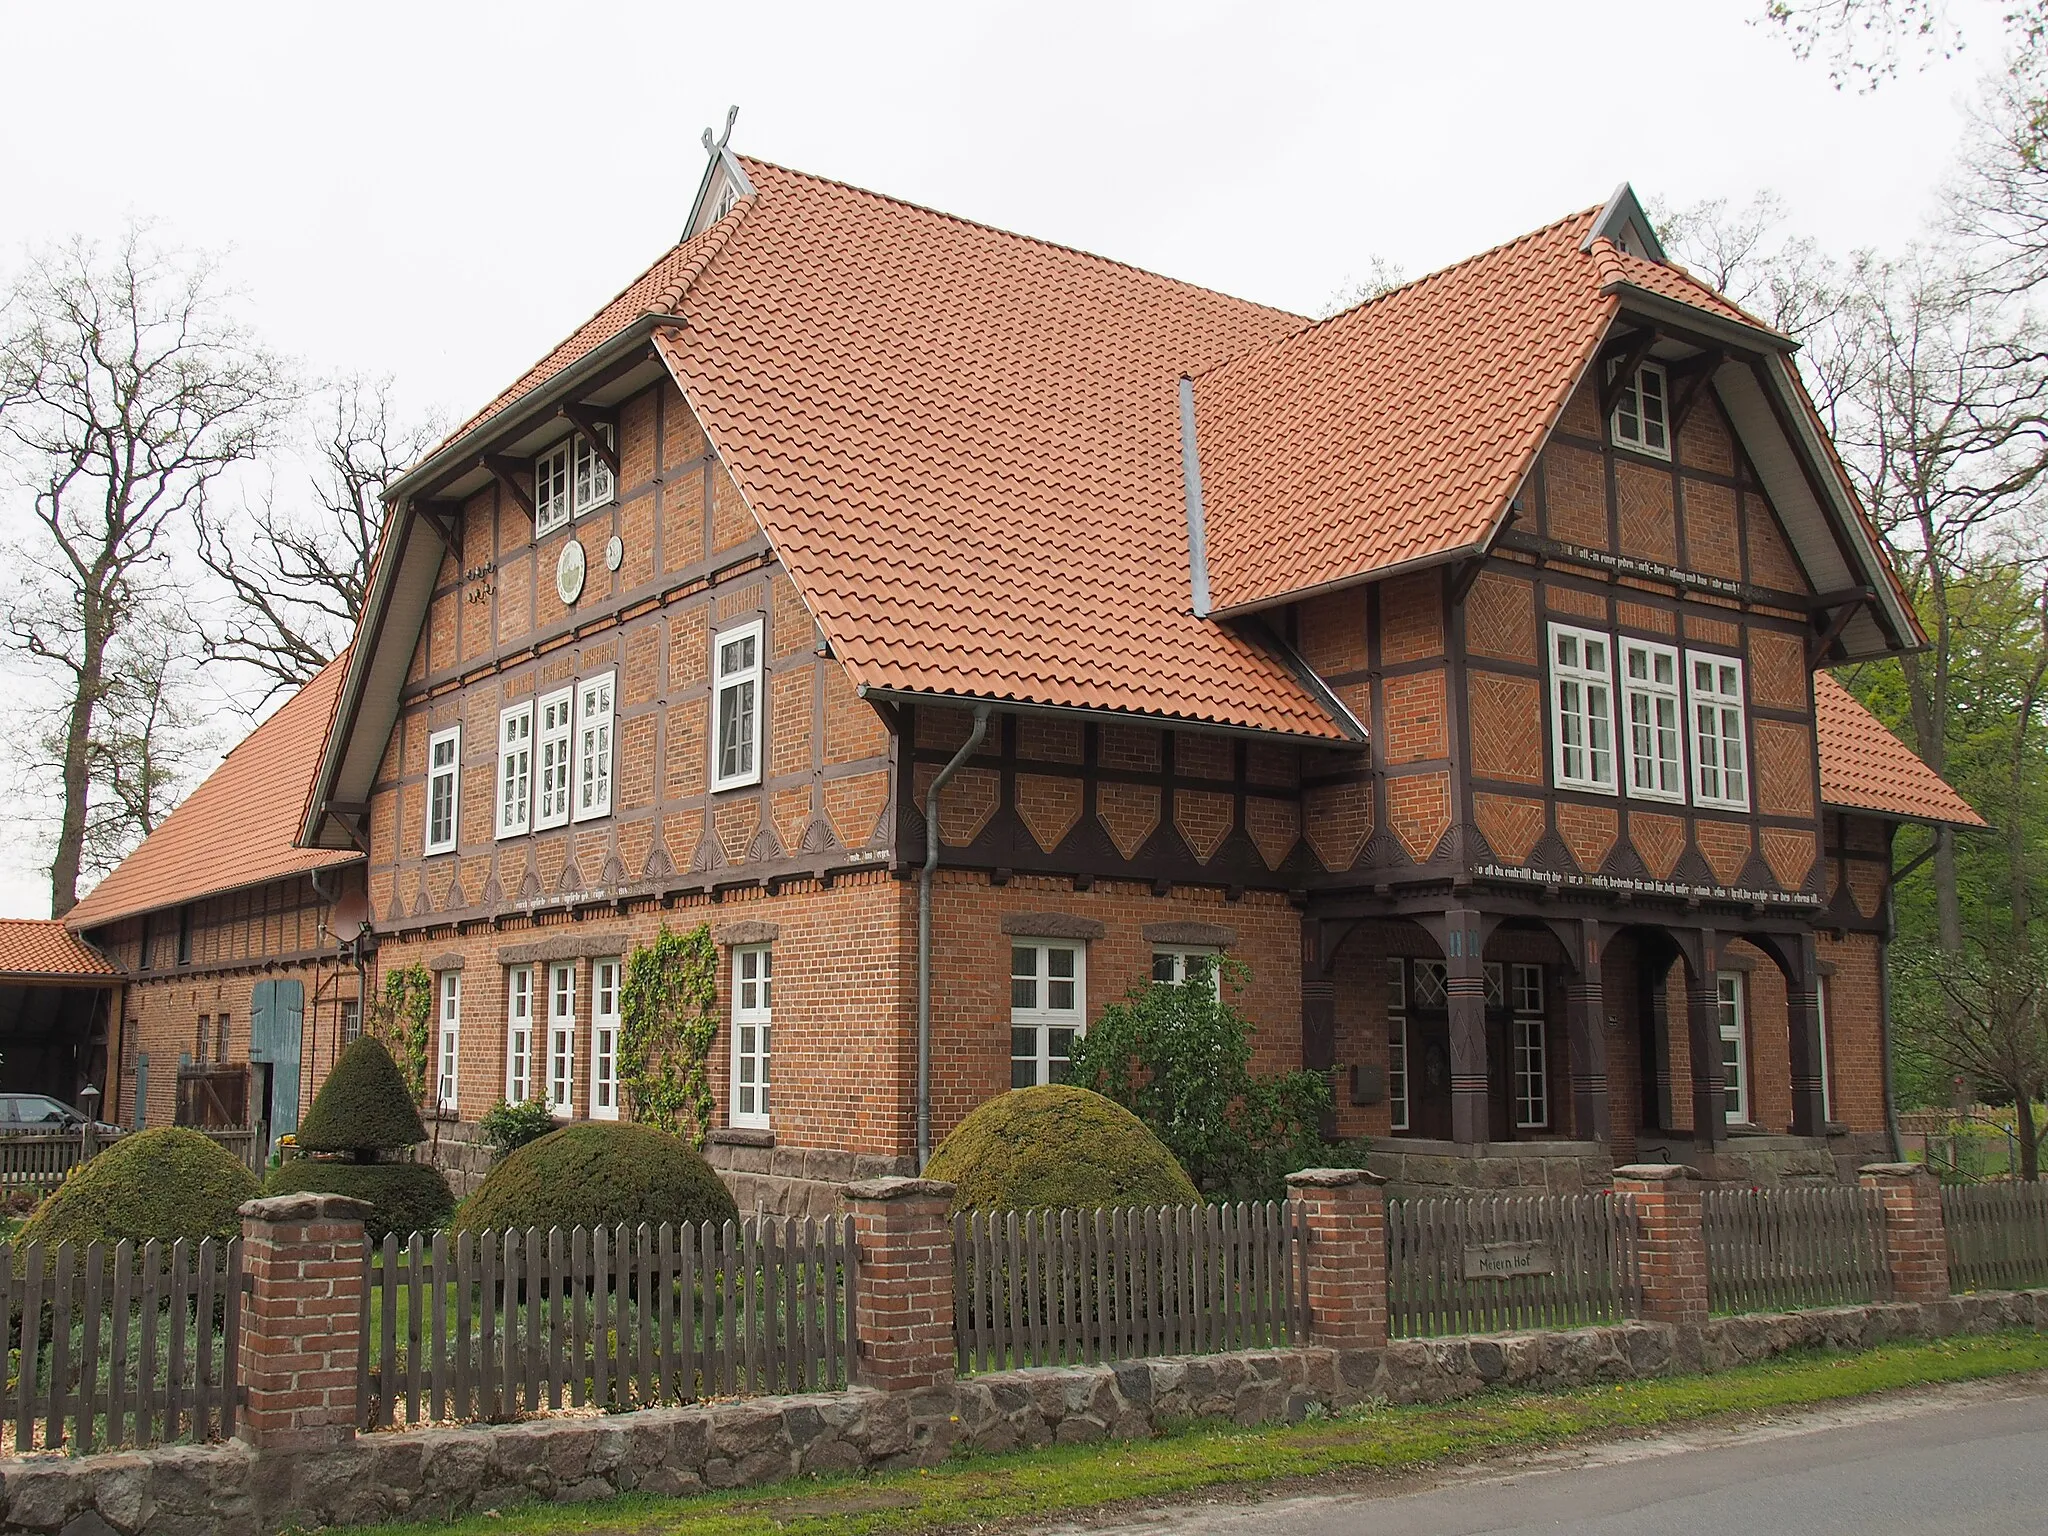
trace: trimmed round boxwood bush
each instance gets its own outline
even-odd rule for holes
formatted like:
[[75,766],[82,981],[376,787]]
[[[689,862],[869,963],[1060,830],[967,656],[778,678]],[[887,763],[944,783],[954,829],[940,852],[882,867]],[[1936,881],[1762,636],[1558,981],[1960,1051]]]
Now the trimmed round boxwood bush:
[[239,1206],[260,1194],[258,1180],[235,1155],[198,1131],[179,1127],[162,1127],[125,1136],[71,1173],[36,1209],[15,1240],[17,1257],[34,1240],[50,1245],[67,1240],[82,1246],[94,1242],[229,1238],[240,1233]]
[[370,1162],[376,1152],[401,1150],[426,1140],[427,1134],[406,1082],[382,1041],[364,1034],[344,1050],[330,1071],[297,1131],[297,1144],[303,1152],[349,1154],[359,1161]]
[[380,1244],[387,1233],[395,1233],[402,1241],[415,1231],[429,1234],[446,1225],[456,1203],[446,1177],[432,1165],[405,1162],[358,1163],[296,1158],[285,1160],[269,1172],[263,1183],[264,1195],[313,1192],[343,1195],[369,1202],[374,1209],[364,1218],[367,1238]]
[[1202,1197],[1166,1147],[1136,1116],[1111,1099],[1071,1085],[1045,1085],[1002,1094],[969,1114],[933,1152],[924,1177],[955,1184],[954,1211],[1200,1204]]
[[731,1220],[738,1217],[734,1200],[705,1160],[679,1138],[654,1128],[623,1122],[586,1121],[566,1126],[507,1154],[457,1209],[454,1226],[467,1231],[536,1227],[609,1226]]

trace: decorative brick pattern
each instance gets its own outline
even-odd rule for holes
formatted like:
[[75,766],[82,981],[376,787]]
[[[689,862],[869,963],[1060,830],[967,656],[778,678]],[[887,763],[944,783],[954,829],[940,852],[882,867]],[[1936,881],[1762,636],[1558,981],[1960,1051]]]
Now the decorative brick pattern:
[[1659,881],[1669,879],[1686,848],[1686,824],[1683,818],[1632,810],[1629,817],[1630,842],[1651,877]]
[[1389,664],[1444,655],[1445,651],[1441,579],[1435,570],[1387,580],[1380,585],[1381,662]]
[[1231,830],[1234,820],[1234,803],[1231,794],[1180,789],[1174,792],[1174,823],[1190,851],[1199,862],[1207,862]]
[[1388,678],[1384,681],[1384,761],[1398,764],[1427,760],[1440,760],[1448,756],[1445,674],[1440,668]]
[[1422,773],[1389,778],[1386,789],[1390,827],[1414,863],[1425,863],[1450,825],[1451,808],[1450,781],[1448,773]]
[[1562,542],[1588,548],[1606,549],[1610,541],[1603,456],[1564,444],[1553,444],[1543,454],[1548,537]]
[[1475,822],[1490,848],[1505,864],[1522,865],[1544,833],[1546,822],[1544,803],[1540,800],[1481,792],[1474,795]]
[[1882,866],[1864,861],[1849,863],[1848,876],[1851,898],[1859,912],[1866,917],[1875,917],[1881,908],[1888,878]]
[[1615,1170],[1613,1186],[1617,1193],[1633,1195],[1637,1211],[1644,1320],[1683,1326],[1706,1324],[1709,1314],[1707,1258],[1700,1183],[1693,1169],[1669,1165],[1626,1165]]
[[1745,493],[1745,503],[1750,579],[1754,584],[1784,592],[1808,594],[1811,588],[1772,509],[1760,494],[1753,490]]
[[1077,778],[1018,773],[1015,783],[1016,809],[1025,827],[1042,851],[1051,853],[1058,847],[1079,819],[1082,807],[1082,782]]
[[955,1376],[953,1247],[948,1210],[954,1191],[951,1185],[930,1180],[891,1177],[847,1185],[845,1193],[854,1224],[861,1281],[855,1294],[856,1383],[886,1391],[910,1391],[951,1385]]
[[1557,582],[1546,582],[1544,589],[1546,608],[1550,613],[1584,619],[1603,626],[1609,622],[1609,604],[1607,598],[1599,594]]
[[1808,708],[1809,672],[1806,665],[1804,640],[1797,634],[1761,626],[1751,627],[1748,639],[1748,685],[1752,701],[1762,707],[1803,711]]
[[1385,1346],[1388,1336],[1384,1190],[1379,1176],[1360,1169],[1315,1169],[1288,1175],[1289,1200],[1307,1230],[1306,1285],[1312,1342],[1319,1346],[1342,1349],[1375,1349]]
[[1672,479],[1668,471],[1630,460],[1617,460],[1615,471],[1621,553],[1666,564],[1676,564],[1676,534]]
[[1544,783],[1543,692],[1540,680],[1474,670],[1467,677],[1471,745],[1471,771],[1475,777],[1539,786]]
[[1752,721],[1756,776],[1756,803],[1759,810],[1769,815],[1792,817],[1811,817],[1815,810],[1814,750],[1812,733],[1805,726],[1786,721],[1759,719]]
[[823,792],[824,806],[840,845],[849,848],[864,848],[873,840],[888,798],[889,774],[885,770],[874,773],[825,781]]
[[1948,1254],[1939,1185],[1923,1164],[1870,1164],[1859,1171],[1859,1185],[1879,1191],[1884,1204],[1886,1260],[1891,1279],[1893,1301],[1925,1304],[1949,1299]]
[[1734,493],[1730,488],[1705,480],[1686,480],[1684,487],[1683,524],[1688,568],[1730,579],[1740,579],[1742,573]]
[[1555,809],[1559,835],[1582,872],[1594,873],[1604,864],[1620,834],[1618,812],[1611,808],[1561,800]]
[[1787,891],[1802,890],[1817,855],[1817,839],[1809,832],[1778,828],[1764,828],[1760,834],[1761,854],[1782,888]]
[[1269,869],[1278,869],[1301,839],[1301,817],[1299,805],[1292,801],[1253,796],[1246,801],[1246,831]]
[[1732,887],[1738,884],[1752,847],[1749,824],[1701,818],[1695,822],[1694,837],[1702,855],[1719,884]]
[[1685,637],[1689,643],[1705,645],[1722,650],[1740,652],[1742,643],[1742,631],[1739,625],[1733,622],[1714,619],[1688,612],[1684,618]]
[[1539,660],[1533,582],[1490,570],[1479,575],[1466,598],[1466,647],[1469,654],[1534,664]]
[[1374,804],[1370,785],[1360,783],[1322,786],[1305,792],[1307,839],[1324,869],[1339,873],[1353,867],[1373,829]]
[[1676,620],[1673,612],[1669,609],[1623,600],[1616,600],[1616,623],[1620,629],[1669,636],[1675,633]]
[[311,1449],[338,1445],[354,1439],[358,1417],[358,1371],[363,1285],[365,1202],[332,1195],[301,1194],[253,1201],[243,1206],[243,1265],[249,1288],[241,1307],[240,1359],[245,1399],[238,1420],[237,1437],[262,1450]]
[[[1097,786],[1098,820],[1124,859],[1132,858],[1160,825],[1162,791],[1158,786],[1106,782]],[[1228,829],[1227,818],[1222,831],[1216,834],[1217,842]]]

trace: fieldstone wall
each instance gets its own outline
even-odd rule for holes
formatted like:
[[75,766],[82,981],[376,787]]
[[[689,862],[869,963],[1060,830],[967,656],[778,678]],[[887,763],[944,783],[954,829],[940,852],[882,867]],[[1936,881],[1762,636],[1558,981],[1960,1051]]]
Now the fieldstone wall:
[[1584,1192],[1607,1188],[1614,1168],[1611,1146],[1594,1142],[1541,1141],[1474,1144],[1391,1136],[1372,1141],[1365,1161],[1370,1170],[1386,1181],[1388,1195],[1401,1199],[1492,1192],[1527,1194]]
[[1719,1319],[1687,1327],[1642,1323],[1567,1331],[1397,1342],[1376,1350],[1296,1349],[994,1374],[895,1395],[866,1389],[633,1412],[365,1435],[338,1449],[306,1453],[257,1452],[240,1443],[71,1458],[58,1454],[0,1462],[0,1536],[247,1536],[393,1518],[439,1519],[533,1500],[575,1502],[635,1490],[667,1494],[762,1484],[802,1474],[937,1465],[959,1445],[990,1452],[1054,1444],[1143,1438],[1194,1418],[1222,1418],[1245,1424],[1299,1420],[1316,1404],[1339,1409],[1365,1401],[1442,1402],[1501,1385],[1546,1390],[1698,1370],[1719,1370],[1807,1347],[1862,1348],[1891,1340],[2023,1327],[2048,1332],[2048,1290]]
[[844,1189],[851,1183],[913,1173],[915,1159],[778,1145],[772,1133],[732,1129],[713,1130],[704,1149],[705,1158],[728,1186],[741,1212],[801,1217],[824,1216],[845,1211]]
[[447,1179],[457,1200],[463,1199],[481,1183],[494,1162],[494,1154],[473,1123],[446,1120],[430,1126],[429,1140],[414,1145],[412,1160],[438,1167]]

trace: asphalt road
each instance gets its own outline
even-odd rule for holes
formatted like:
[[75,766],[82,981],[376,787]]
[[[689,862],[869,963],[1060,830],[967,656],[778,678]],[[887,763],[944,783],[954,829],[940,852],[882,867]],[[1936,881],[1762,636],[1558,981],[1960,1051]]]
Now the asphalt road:
[[1436,1474],[1430,1487],[1409,1483],[1234,1504],[1215,1503],[1157,1510],[1091,1528],[1144,1536],[1521,1536],[1566,1531],[1598,1536],[1676,1536],[1697,1531],[1746,1536],[1975,1536],[1979,1533],[2048,1533],[2048,1380],[2029,1378],[1943,1389],[1728,1427],[1705,1428]]

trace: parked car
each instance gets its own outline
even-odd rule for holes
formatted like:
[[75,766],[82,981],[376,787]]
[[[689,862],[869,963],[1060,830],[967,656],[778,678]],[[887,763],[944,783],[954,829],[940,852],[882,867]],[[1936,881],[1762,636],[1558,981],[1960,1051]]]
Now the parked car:
[[[0,1134],[60,1131],[76,1132],[86,1123],[86,1116],[76,1108],[46,1095],[21,1093],[0,1093]],[[102,1122],[93,1122],[101,1135],[118,1135],[121,1128]]]

